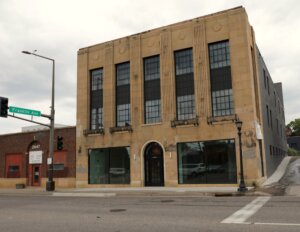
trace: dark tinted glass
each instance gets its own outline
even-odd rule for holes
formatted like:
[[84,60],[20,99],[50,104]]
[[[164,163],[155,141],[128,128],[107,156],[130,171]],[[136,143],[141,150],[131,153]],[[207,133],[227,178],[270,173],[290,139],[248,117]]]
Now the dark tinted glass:
[[234,140],[216,140],[218,141],[195,142],[181,143],[177,144],[178,164],[178,180],[179,184],[204,184],[217,183],[237,183],[236,162],[235,145]]
[[118,148],[113,148],[93,149],[89,150],[89,184],[130,184],[130,151],[129,147],[116,147]]

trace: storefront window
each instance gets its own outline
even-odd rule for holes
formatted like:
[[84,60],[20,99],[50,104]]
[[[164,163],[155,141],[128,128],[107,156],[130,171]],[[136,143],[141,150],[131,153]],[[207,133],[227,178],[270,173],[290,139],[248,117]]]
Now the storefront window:
[[113,148],[93,149],[89,150],[89,184],[130,184],[130,152],[129,147],[116,147],[118,148]]
[[235,146],[234,140],[218,140],[214,141],[198,142],[177,143],[178,165],[178,180],[179,184],[199,184],[222,183],[235,183],[237,182]]

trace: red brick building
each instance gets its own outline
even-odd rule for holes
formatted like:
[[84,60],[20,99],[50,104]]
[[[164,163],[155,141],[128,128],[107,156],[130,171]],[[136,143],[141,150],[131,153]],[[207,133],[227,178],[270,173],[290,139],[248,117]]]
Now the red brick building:
[[[0,188],[9,188],[14,187],[18,184],[23,184],[27,186],[36,186],[45,187],[48,176],[48,169],[47,160],[49,152],[49,130],[40,130],[36,131],[0,135]],[[57,187],[75,187],[76,165],[76,128],[74,127],[55,128],[54,137],[54,160],[53,158],[54,180]],[[57,143],[58,137],[62,137],[62,147],[58,148]]]

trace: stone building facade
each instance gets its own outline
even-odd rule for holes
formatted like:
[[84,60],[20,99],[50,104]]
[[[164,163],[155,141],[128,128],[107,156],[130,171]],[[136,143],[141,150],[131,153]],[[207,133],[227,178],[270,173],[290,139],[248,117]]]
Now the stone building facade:
[[[48,179],[48,169],[47,160],[49,152],[49,130],[41,130],[37,131],[0,135],[0,187],[5,188],[12,188],[16,187],[16,184],[22,184],[26,186],[41,187],[45,187]],[[64,128],[56,128],[54,134],[55,141],[53,165],[53,175],[56,187],[63,188],[75,187],[76,165],[75,140],[76,128],[74,127],[66,127]],[[60,148],[58,148],[58,137],[61,138]]]
[[[285,138],[276,135],[276,130],[266,130],[266,107],[263,101],[261,64],[253,30],[249,23],[245,9],[241,7],[235,8],[114,40],[80,49],[78,53],[77,86],[76,187],[146,186],[186,186],[237,185],[240,178],[240,164],[239,141],[235,123],[238,119],[243,122],[242,129],[242,147],[245,179],[247,186],[259,182],[271,174],[286,151]],[[281,85],[274,89],[276,100],[283,111],[283,103]],[[277,140],[281,141],[276,146],[280,151],[276,157],[268,153],[270,144],[274,144]],[[277,116],[278,111],[273,110],[273,120],[278,119],[278,126],[284,127],[284,116]]]

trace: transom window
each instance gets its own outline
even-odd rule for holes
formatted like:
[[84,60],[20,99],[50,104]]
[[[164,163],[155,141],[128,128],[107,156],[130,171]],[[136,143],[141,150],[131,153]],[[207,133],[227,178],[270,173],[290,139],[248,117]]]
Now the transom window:
[[175,52],[176,73],[176,75],[180,75],[184,74],[193,73],[193,56],[192,49],[188,49],[184,50]]
[[225,42],[220,42],[212,44],[209,45],[210,64],[210,65],[212,69],[225,67],[230,66],[230,56],[229,45],[229,41],[223,41]]
[[92,76],[92,91],[99,90],[103,89],[103,69],[95,69],[97,70],[93,70],[91,74]]
[[125,62],[127,63],[119,64],[117,66],[117,86],[126,85],[130,83],[130,71],[129,62]]

